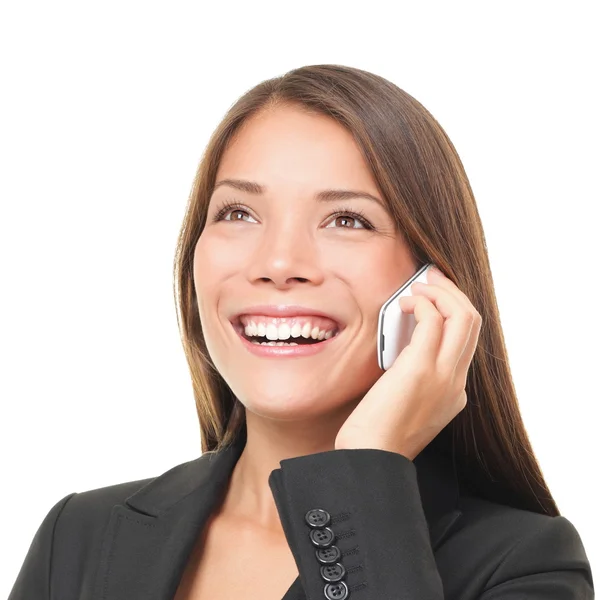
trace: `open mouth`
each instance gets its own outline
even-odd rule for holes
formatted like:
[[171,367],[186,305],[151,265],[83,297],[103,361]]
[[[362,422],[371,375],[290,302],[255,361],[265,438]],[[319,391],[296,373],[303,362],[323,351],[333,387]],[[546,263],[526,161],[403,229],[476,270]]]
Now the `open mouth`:
[[315,332],[315,337],[311,335],[305,330],[299,335],[294,336],[290,335],[288,338],[284,338],[271,339],[265,335],[248,335],[245,330],[244,326],[238,318],[235,322],[231,322],[240,337],[255,345],[270,346],[296,346],[317,345],[335,337],[340,333],[341,329],[337,327],[333,330],[325,332]]

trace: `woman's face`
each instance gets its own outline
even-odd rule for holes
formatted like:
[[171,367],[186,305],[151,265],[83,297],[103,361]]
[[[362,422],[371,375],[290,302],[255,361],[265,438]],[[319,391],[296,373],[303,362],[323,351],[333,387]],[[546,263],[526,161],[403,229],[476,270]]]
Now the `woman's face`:
[[[382,197],[351,134],[329,117],[309,115],[291,107],[279,107],[250,118],[224,154],[215,182],[231,179],[251,181],[265,188],[259,194],[227,185],[217,186],[210,200],[206,225],[195,247],[194,278],[200,316],[207,347],[215,366],[248,411],[275,420],[303,420],[323,416],[358,401],[382,374],[376,358],[378,312],[384,301],[416,271],[416,267],[383,202]],[[287,329],[266,326],[288,324],[293,337],[300,330],[339,330],[337,335],[312,346],[308,355],[256,355],[248,344],[240,337],[240,313],[243,323],[255,322],[255,332],[287,335]],[[306,315],[279,320],[251,308],[258,305],[297,306],[329,316],[321,320]],[[324,190],[350,190],[373,195],[378,201],[361,196],[340,200],[317,200],[316,195]],[[225,200],[238,204],[214,220]],[[276,351],[288,352],[309,346],[275,346]],[[348,214],[347,210],[362,212],[368,224]]]

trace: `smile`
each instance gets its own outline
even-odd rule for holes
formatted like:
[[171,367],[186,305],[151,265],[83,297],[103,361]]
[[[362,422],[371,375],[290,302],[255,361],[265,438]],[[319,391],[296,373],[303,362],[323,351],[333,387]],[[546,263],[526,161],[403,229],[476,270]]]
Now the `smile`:
[[245,327],[242,322],[232,323],[235,332],[246,350],[255,355],[265,357],[304,357],[316,354],[330,347],[337,339],[340,333],[338,329],[330,330],[320,329],[316,326],[310,328],[305,324],[299,332],[297,327],[292,330],[284,324],[277,327],[270,325],[265,328],[254,327],[252,323],[247,323]]

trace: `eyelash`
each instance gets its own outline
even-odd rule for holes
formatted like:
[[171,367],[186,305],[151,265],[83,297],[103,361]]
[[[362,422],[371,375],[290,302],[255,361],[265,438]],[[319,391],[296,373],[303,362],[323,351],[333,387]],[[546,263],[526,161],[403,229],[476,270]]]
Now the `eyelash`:
[[[330,215],[330,217],[348,216],[357,220],[368,230],[376,230],[367,219],[365,214],[359,209],[352,209],[348,207],[342,207]],[[244,212],[248,212],[246,208],[240,203],[226,201],[222,204],[221,204],[212,220],[213,223],[219,221],[229,212],[233,210],[240,210]],[[353,228],[348,228],[349,229],[355,229]]]

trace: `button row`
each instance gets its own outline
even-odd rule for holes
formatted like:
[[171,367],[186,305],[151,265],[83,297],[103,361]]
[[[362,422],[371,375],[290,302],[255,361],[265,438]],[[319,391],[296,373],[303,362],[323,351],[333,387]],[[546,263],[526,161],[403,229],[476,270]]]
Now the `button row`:
[[305,521],[310,527],[309,537],[312,543],[317,549],[314,554],[321,565],[320,570],[322,579],[327,582],[324,588],[325,597],[329,600],[345,600],[349,595],[348,585],[342,579],[346,574],[346,570],[339,560],[341,556],[341,550],[334,544],[335,534],[329,526],[331,519],[330,514],[324,509],[316,508],[308,511],[305,516]]

